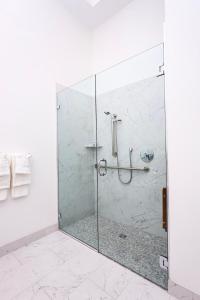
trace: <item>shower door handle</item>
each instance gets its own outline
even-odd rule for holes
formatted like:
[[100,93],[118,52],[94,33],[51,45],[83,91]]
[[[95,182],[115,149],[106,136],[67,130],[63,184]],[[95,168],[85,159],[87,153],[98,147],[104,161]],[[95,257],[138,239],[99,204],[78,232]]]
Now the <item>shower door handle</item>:
[[[98,161],[98,172],[100,176],[105,176],[107,173],[107,160],[106,159],[102,159]],[[104,170],[105,171],[102,171],[102,167]]]

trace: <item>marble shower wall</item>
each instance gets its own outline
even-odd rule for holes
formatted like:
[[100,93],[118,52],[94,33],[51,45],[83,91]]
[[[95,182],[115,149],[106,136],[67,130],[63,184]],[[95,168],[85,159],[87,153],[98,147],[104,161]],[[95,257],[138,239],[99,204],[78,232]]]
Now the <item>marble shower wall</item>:
[[[133,147],[133,165],[139,167],[150,167],[150,172],[133,172],[133,179],[131,183],[127,185],[122,184],[119,180],[116,170],[108,170],[107,176],[99,177],[99,214],[103,217],[124,225],[134,225],[138,228],[147,232],[161,236],[166,237],[166,233],[162,228],[162,188],[166,186],[166,164],[165,141],[165,122],[164,99],[164,76],[158,77],[154,77],[137,82],[103,94],[98,95],[98,75],[97,77],[97,100],[98,122],[98,143],[103,146],[98,152],[98,159],[104,158],[107,159],[108,165],[117,165],[116,158],[112,156],[111,120],[109,116],[104,115],[104,111],[109,111],[118,115],[122,121],[118,125],[118,145],[120,164],[122,166],[129,166],[129,147]],[[140,157],[140,151],[153,150],[155,156],[152,162],[148,163],[143,162]],[[130,173],[126,171],[121,171],[121,177],[126,181],[129,177]]]
[[[95,151],[91,149],[86,148],[87,145],[95,142],[94,101],[94,97],[83,94],[73,88],[74,89],[68,88],[58,94],[57,97],[60,108],[58,111],[58,145],[59,167],[59,210],[62,215],[61,224],[64,226],[75,222],[94,213],[96,204],[95,194],[94,175]],[[92,90],[94,90],[94,81],[92,78],[90,84]]]

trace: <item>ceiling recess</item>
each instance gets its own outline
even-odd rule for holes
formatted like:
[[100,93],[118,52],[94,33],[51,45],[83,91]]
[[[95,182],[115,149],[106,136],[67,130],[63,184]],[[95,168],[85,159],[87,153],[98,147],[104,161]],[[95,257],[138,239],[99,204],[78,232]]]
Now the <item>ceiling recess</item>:
[[103,23],[122,9],[134,0],[63,0],[68,10],[84,24],[90,27],[90,28],[94,28],[102,24]]
[[94,7],[102,0],[85,0],[87,3],[93,7]]

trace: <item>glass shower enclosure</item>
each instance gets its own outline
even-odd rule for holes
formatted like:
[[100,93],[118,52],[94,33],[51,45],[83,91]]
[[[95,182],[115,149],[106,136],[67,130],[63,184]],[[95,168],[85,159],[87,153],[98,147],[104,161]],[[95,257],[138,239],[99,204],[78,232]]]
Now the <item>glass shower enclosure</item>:
[[62,91],[57,94],[58,148],[59,225],[60,229],[93,248],[97,251],[157,284],[167,289],[168,274],[167,269],[167,235],[166,164],[165,119],[163,58],[163,45],[158,45],[105,71],[84,80]]

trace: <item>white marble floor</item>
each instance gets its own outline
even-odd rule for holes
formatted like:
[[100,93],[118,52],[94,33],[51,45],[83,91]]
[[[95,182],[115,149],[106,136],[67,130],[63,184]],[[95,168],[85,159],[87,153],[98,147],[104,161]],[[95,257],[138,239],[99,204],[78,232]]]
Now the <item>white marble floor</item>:
[[47,300],[51,299],[60,300],[157,300],[176,300],[167,294],[167,292],[137,275],[114,262],[101,255],[61,232],[58,231],[0,258],[0,300],[7,300],[13,299],[18,300]]

